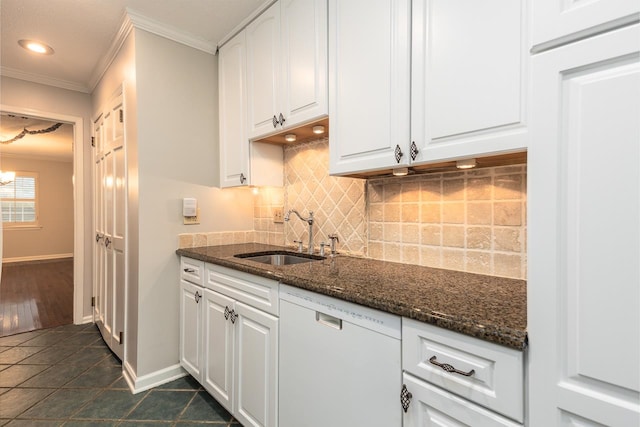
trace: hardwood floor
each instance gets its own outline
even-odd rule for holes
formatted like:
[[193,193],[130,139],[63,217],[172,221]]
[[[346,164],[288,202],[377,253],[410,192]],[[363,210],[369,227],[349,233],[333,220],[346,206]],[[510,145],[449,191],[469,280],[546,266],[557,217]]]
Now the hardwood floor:
[[0,286],[0,337],[28,331],[73,323],[73,258],[57,261],[7,264],[3,264]]

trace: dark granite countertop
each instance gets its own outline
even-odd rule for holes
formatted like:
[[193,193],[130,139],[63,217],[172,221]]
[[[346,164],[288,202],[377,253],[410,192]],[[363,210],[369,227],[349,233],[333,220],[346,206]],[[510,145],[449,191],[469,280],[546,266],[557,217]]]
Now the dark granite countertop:
[[228,267],[241,271],[277,280],[283,283],[432,324],[478,338],[520,350],[527,346],[526,321],[526,281],[456,271],[432,268],[339,255],[334,258],[334,265],[327,259],[322,261],[282,266],[274,266],[234,257],[235,254],[278,250],[292,251],[290,248],[254,243],[177,249],[178,255]]

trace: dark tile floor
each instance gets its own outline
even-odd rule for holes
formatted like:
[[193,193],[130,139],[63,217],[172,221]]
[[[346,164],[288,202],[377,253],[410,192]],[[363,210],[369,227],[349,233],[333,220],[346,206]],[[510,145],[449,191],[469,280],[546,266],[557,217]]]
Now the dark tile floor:
[[188,376],[156,388],[133,395],[123,378],[121,364],[104,344],[96,326],[90,325],[70,325],[19,334],[0,338],[0,426],[56,426],[89,427],[98,426],[147,427],[160,426],[191,427],[196,426],[241,427],[192,377]]

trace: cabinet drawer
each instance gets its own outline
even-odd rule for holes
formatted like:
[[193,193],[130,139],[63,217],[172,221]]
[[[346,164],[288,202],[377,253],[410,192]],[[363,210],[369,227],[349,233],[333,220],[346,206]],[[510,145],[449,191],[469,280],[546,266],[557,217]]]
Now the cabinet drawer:
[[206,270],[205,287],[221,293],[236,300],[258,309],[277,316],[279,311],[278,288],[279,284],[277,281],[213,264],[206,263]]
[[204,262],[189,258],[185,257],[181,257],[180,274],[181,279],[182,279],[200,286],[204,286]]
[[[408,372],[426,381],[516,420],[522,423],[524,414],[523,369],[523,352],[484,341],[421,322],[403,318],[402,333],[403,359],[403,369]],[[452,366],[458,372],[450,372]]]
[[441,389],[420,380],[404,372],[403,377],[403,383],[412,395],[408,410],[403,416],[403,426],[434,427],[454,426],[495,427],[521,427],[521,425]]

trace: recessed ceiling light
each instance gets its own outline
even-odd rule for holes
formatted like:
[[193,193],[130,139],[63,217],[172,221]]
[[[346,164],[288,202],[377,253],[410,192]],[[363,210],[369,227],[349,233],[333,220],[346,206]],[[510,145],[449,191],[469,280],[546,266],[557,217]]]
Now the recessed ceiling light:
[[46,55],[50,55],[54,53],[54,49],[44,43],[33,40],[22,39],[18,41],[18,44],[25,49],[35,53]]

